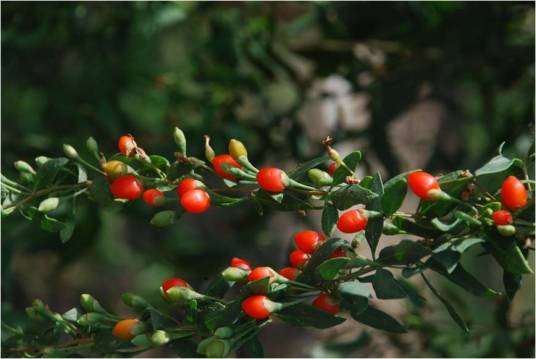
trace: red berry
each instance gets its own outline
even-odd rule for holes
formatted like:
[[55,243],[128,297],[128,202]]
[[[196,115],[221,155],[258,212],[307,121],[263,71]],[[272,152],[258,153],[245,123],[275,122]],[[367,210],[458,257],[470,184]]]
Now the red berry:
[[338,248],[331,254],[329,258],[345,257],[346,255],[343,249],[342,248]]
[[337,227],[341,232],[346,233],[355,233],[365,229],[367,226],[368,220],[369,219],[358,210],[351,210],[346,212],[340,216],[337,223]]
[[340,305],[330,296],[326,293],[322,292],[312,303],[312,305],[333,315],[334,315],[338,313],[340,309]]
[[170,288],[175,287],[182,287],[189,288],[190,286],[186,281],[180,278],[176,277],[165,280],[162,284],[162,289],[165,294]]
[[136,146],[133,136],[129,135],[124,135],[119,138],[118,143],[118,147],[120,152],[128,156]]
[[219,155],[214,157],[211,162],[216,173],[220,176],[227,179],[234,181],[236,180],[236,177],[226,172],[222,167],[223,164],[226,163],[232,166],[239,168],[241,168],[241,166],[231,155],[227,154],[222,154],[224,155]]
[[309,259],[310,255],[298,249],[293,251],[292,251],[289,256],[289,260],[292,266],[297,268],[301,268]]
[[230,264],[231,267],[240,268],[246,270],[251,270],[251,266],[249,262],[243,259],[237,257],[233,257]]
[[492,215],[493,220],[496,225],[504,225],[511,224],[513,223],[513,219],[511,213],[505,210],[497,210],[499,211],[495,211]]
[[512,210],[516,210],[526,206],[527,202],[527,192],[525,187],[520,180],[513,176],[509,176],[503,183],[501,190],[501,200],[504,205],[508,208]]
[[244,312],[249,316],[255,319],[263,319],[267,318],[271,315],[271,311],[267,307],[268,302],[269,304],[269,299],[264,295],[254,295],[247,298],[242,302],[241,306]]
[[179,197],[182,197],[182,195],[191,190],[196,189],[204,188],[204,187],[203,183],[197,180],[190,178],[184,178],[179,184],[177,188],[177,193]]
[[286,268],[282,268],[279,272],[279,274],[288,279],[294,281],[301,272],[299,269],[291,267],[284,267]]
[[330,163],[330,164],[328,168],[328,171],[331,176],[333,176],[338,166],[337,165],[335,162],[334,162]]
[[271,277],[270,281],[271,283],[274,279],[275,281],[276,274],[274,270],[272,268],[268,267],[257,267],[252,270],[251,271],[248,276],[248,280],[251,282],[263,279],[267,277]]
[[132,200],[139,198],[142,194],[143,190],[143,186],[142,182],[135,177],[131,175],[127,175],[118,178],[112,182],[111,187],[111,192],[114,197],[117,198]]
[[210,206],[211,200],[209,195],[206,191],[198,189],[194,189],[187,192],[180,198],[180,202],[182,207],[188,212],[197,214],[205,212]]
[[295,234],[294,239],[297,248],[304,252],[309,254],[313,253],[325,238],[323,235],[318,232],[310,230],[305,230]]
[[411,190],[419,197],[424,200],[429,199],[429,191],[435,189],[441,189],[436,179],[431,174],[421,171],[411,173],[408,177],[408,184]]
[[274,193],[278,193],[283,192],[285,188],[288,184],[288,178],[285,172],[280,169],[276,168],[263,168],[257,173],[256,178],[257,182],[262,189],[268,192]]
[[146,190],[143,194],[143,198],[146,203],[150,206],[159,206],[163,204],[164,200],[164,194],[160,191],[156,189],[148,189],[150,190]]

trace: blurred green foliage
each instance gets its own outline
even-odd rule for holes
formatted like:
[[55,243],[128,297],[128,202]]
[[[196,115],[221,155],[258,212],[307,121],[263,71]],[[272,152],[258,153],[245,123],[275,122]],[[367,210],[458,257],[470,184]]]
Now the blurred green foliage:
[[[246,143],[253,163],[301,161],[321,153],[322,147],[315,134],[325,129],[338,143],[357,141],[366,154],[368,170],[380,166],[386,178],[408,168],[397,144],[411,140],[406,133],[399,140],[390,128],[395,120],[426,101],[440,105],[442,116],[432,132],[426,114],[417,119],[414,130],[429,138],[428,155],[420,165],[436,172],[481,165],[502,141],[506,141],[505,153],[525,155],[533,136],[534,86],[534,8],[532,3],[408,2],[379,3],[359,2],[144,2],[128,3],[75,2],[69,3],[2,3],[2,172],[14,175],[13,161],[23,159],[31,163],[36,155],[60,155],[62,142],[80,146],[91,135],[108,154],[116,151],[116,139],[123,133],[133,133],[138,143],[151,152],[173,154],[172,128],[179,125],[188,136],[189,153],[202,154],[202,134],[210,135],[216,152],[224,152],[228,138],[236,137]],[[101,210],[93,203],[79,203],[74,239],[63,246],[56,237],[12,216],[2,220],[2,313],[8,320],[37,296],[60,308],[76,301],[83,288],[115,307],[120,292],[128,288],[151,294],[155,283],[177,272],[200,287],[234,255],[275,266],[282,263],[288,239],[274,239],[269,229],[270,216],[258,217],[253,208],[217,209],[200,218],[186,217],[168,230],[147,225],[151,210],[136,202],[123,211]],[[521,355],[512,341],[495,342],[487,351],[455,351],[443,335],[431,339],[430,355],[473,356]],[[355,96],[367,98],[361,111],[355,110]],[[409,147],[409,153],[423,152],[422,146]],[[363,125],[356,125],[363,116],[370,120]],[[292,214],[294,223],[305,220]]]

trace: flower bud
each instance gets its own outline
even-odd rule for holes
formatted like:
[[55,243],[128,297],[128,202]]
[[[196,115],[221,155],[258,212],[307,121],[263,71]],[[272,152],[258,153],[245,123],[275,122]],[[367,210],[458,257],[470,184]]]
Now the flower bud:
[[94,155],[96,159],[99,159],[99,155],[98,153],[99,149],[98,148],[98,144],[94,138],[93,137],[89,137],[86,141],[86,147],[90,153],[91,152]]
[[85,293],[80,296],[80,301],[82,308],[88,312],[93,312],[106,313],[106,311],[96,299],[89,294]]
[[426,199],[432,201],[446,201],[451,200],[451,197],[440,189],[432,189],[427,192],[427,196]]
[[233,329],[230,327],[219,327],[215,332],[215,336],[221,339],[226,339],[232,337],[233,333]]
[[176,287],[169,288],[165,293],[165,297],[171,301],[171,302],[176,303],[180,305],[185,305],[189,303],[193,300],[200,299],[204,298],[204,295],[201,294],[192,289],[185,287],[180,287],[174,286]]
[[205,351],[205,355],[209,358],[221,358],[225,357],[229,354],[230,350],[230,343],[228,340],[218,339],[214,339],[207,345]]
[[333,180],[331,176],[326,172],[316,168],[315,168],[308,170],[308,176],[311,181],[312,182],[317,186],[321,187],[322,186],[326,186],[331,185],[331,184]]
[[240,141],[233,139],[231,139],[228,146],[229,154],[237,161],[238,161],[240,157],[247,157],[247,150],[243,143]]
[[170,340],[170,338],[166,331],[160,330],[156,330],[151,337],[151,341],[154,345],[159,346],[160,346],[167,344]]
[[496,227],[498,231],[502,236],[513,236],[516,232],[516,228],[512,225],[500,225]]
[[63,149],[64,153],[67,157],[71,159],[75,159],[79,157],[79,155],[75,148],[72,146],[68,144],[63,144]]
[[38,211],[42,213],[47,213],[54,210],[58,207],[59,203],[59,198],[55,197],[51,197],[44,200],[40,203],[38,207]]
[[35,158],[35,163],[36,163],[38,167],[42,167],[44,164],[50,160],[50,158],[45,156],[39,156]]
[[124,304],[132,308],[137,309],[145,309],[149,304],[145,299],[140,296],[130,293],[123,293],[121,297]]
[[20,160],[14,163],[15,168],[20,172],[23,173],[28,173],[34,175],[36,174],[36,172],[31,165],[24,161]]
[[205,157],[210,163],[215,156],[215,152],[210,145],[210,137],[206,135],[204,136],[205,144]]
[[223,271],[222,274],[225,280],[232,282],[240,281],[248,276],[249,271],[244,270],[244,269],[233,267],[229,267]]
[[178,151],[184,155],[186,155],[186,138],[183,131],[177,127],[175,127],[173,136],[175,142],[179,149],[180,150]]

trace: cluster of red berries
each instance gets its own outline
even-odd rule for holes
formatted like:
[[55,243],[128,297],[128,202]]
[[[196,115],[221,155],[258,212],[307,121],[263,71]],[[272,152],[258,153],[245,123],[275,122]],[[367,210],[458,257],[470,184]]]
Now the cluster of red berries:
[[[160,206],[164,203],[165,197],[163,192],[155,188],[146,190],[145,191],[142,183],[136,176],[127,174],[128,168],[125,164],[119,161],[110,161],[103,164],[103,168],[112,181],[110,188],[111,192],[114,197],[128,200],[134,200],[142,196],[144,201],[150,206]],[[209,195],[204,189],[204,185],[199,181],[189,178],[184,178],[177,187],[177,193],[183,208],[190,213],[201,213],[206,211],[210,206],[211,201]],[[120,136],[118,145],[120,152],[127,156],[131,156],[143,150],[139,148],[131,135]]]
[[513,222],[513,217],[510,211],[515,211],[527,206],[528,194],[526,189],[522,182],[517,178],[513,176],[509,176],[504,181],[501,188],[501,204],[509,210],[503,209],[493,212],[492,218],[496,226],[502,226],[511,225]]

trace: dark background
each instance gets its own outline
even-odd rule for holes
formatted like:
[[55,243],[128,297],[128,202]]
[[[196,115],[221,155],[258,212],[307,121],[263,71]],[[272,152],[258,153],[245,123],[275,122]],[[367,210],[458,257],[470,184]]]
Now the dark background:
[[[229,138],[239,138],[248,146],[251,161],[259,165],[271,163],[290,170],[297,163],[322,153],[321,138],[331,134],[341,155],[360,148],[366,159],[359,172],[363,175],[379,169],[385,178],[416,167],[439,173],[462,168],[475,169],[489,159],[503,140],[506,154],[524,156],[533,139],[534,99],[534,8],[532,3],[395,2],[255,3],[228,2],[47,3],[2,3],[2,172],[16,178],[13,162],[21,158],[31,163],[37,155],[61,156],[61,144],[68,142],[81,149],[86,138],[92,135],[108,155],[116,151],[117,137],[130,132],[144,149],[173,158],[172,128],[179,125],[188,136],[189,153],[202,157],[202,134],[210,134],[216,152],[224,152]],[[300,228],[319,228],[318,214],[303,217],[292,213],[269,213],[261,218],[248,204],[231,210],[215,208],[203,216],[186,216],[176,225],[162,229],[147,224],[153,212],[141,203],[129,204],[121,211],[100,208],[89,201],[80,201],[75,234],[69,243],[62,245],[55,234],[45,233],[15,214],[2,220],[2,320],[24,324],[23,310],[36,296],[49,303],[54,310],[65,311],[77,303],[80,292],[90,292],[110,308],[127,313],[118,296],[127,289],[159,299],[155,290],[164,278],[178,274],[202,290],[207,278],[221,270],[232,256],[246,257],[255,263],[283,267],[292,234]],[[447,296],[457,304],[474,329],[472,337],[463,337],[432,297],[424,308],[416,309],[406,303],[387,301],[381,305],[413,326],[414,330],[405,336],[390,336],[351,322],[327,332],[306,332],[278,323],[261,336],[269,356],[534,356],[534,278],[529,276],[515,301],[505,309],[488,300],[474,297],[439,281]],[[500,272],[494,262],[479,259],[471,265],[487,284],[500,288]],[[348,342],[346,346],[323,345],[335,341]],[[416,204],[409,199],[406,210]]]

